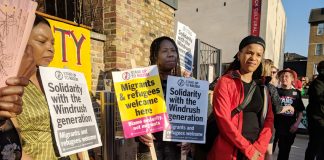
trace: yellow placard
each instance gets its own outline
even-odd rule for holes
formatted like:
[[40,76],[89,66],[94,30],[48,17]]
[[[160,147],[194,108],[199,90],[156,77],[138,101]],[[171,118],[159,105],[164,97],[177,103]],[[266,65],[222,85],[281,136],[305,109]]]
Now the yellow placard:
[[121,114],[122,121],[126,121],[155,115],[167,112],[166,111],[165,102],[161,85],[160,79],[158,75],[149,77],[134,79],[122,82],[114,83],[119,109]]
[[90,31],[84,28],[78,27],[57,21],[48,19],[51,25],[51,29],[53,33],[55,40],[54,46],[55,52],[54,58],[52,62],[51,62],[49,66],[52,67],[62,68],[66,68],[80,72],[84,73],[87,83],[88,88],[91,89],[91,66],[90,43]]

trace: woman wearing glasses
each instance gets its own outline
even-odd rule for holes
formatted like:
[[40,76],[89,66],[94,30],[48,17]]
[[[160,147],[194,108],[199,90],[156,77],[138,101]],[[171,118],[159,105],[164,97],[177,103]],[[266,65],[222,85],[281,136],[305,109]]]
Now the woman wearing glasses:
[[276,67],[272,64],[271,65],[271,75],[272,79],[271,79],[270,83],[276,87],[278,86],[278,81],[279,83],[277,74],[278,72],[278,68]]
[[[265,84],[269,90],[269,91],[271,98],[272,110],[274,114],[278,114],[287,112],[288,111],[293,113],[294,112],[294,108],[290,105],[291,106],[281,106],[281,102],[280,99],[276,86],[275,86],[270,82],[274,82],[278,81],[277,78],[277,67],[276,69],[273,65],[273,61],[269,59],[265,59],[262,64],[263,68],[262,75]],[[265,157],[266,160],[272,160],[272,153],[273,148],[274,134],[273,134],[270,140]]]

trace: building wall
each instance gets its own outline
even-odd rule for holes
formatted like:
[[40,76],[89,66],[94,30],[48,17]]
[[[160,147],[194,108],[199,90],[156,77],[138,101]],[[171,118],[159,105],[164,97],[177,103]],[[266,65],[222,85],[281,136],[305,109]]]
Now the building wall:
[[314,24],[310,24],[310,36],[309,41],[308,54],[307,71],[307,78],[308,76],[311,80],[312,79],[314,70],[313,71],[314,65],[314,64],[318,64],[319,62],[324,60],[324,55],[315,55],[315,48],[317,43],[321,43],[324,44],[324,35],[317,35],[317,23],[312,23]]
[[88,26],[92,27],[92,31],[99,33],[103,33],[103,1],[105,0],[95,0],[87,1],[83,0],[83,9],[82,16],[84,17],[82,21],[83,24]]
[[264,7],[262,9],[266,10],[264,15],[263,19],[262,24],[266,26],[266,28],[262,28],[262,32],[261,32],[260,36],[264,38],[266,42],[266,45],[265,58],[270,59],[274,61],[275,66],[282,68],[283,66],[284,44],[286,25],[286,17],[284,8],[282,3],[281,0],[265,0],[263,1],[263,5]]
[[[101,88],[104,88],[102,80],[103,79],[99,76],[103,73],[105,64],[104,63],[104,46],[106,39],[106,35],[104,35],[97,32],[103,31],[102,30],[102,21],[100,26],[100,20],[95,20],[93,24],[94,29],[91,29],[97,31],[95,32],[91,32],[90,39],[91,37],[90,44],[91,63],[92,67],[92,83],[91,89],[92,91],[101,90]],[[44,0],[37,0],[38,6],[36,11],[45,13],[45,9]],[[100,13],[102,17],[101,9],[102,10],[100,7],[96,9],[96,11],[92,11],[86,10],[87,14],[84,14],[84,16],[89,17],[85,19],[90,19],[89,16],[90,16],[90,12],[94,12],[96,13],[95,17],[100,17]],[[100,6],[101,0],[97,0],[98,7],[99,6]],[[90,21],[89,21],[84,23],[88,25],[89,26],[91,25]],[[90,4],[85,4],[85,8],[89,8],[88,5]]]
[[91,87],[92,91],[101,90],[101,88],[104,88],[103,78],[100,77],[103,73],[105,65],[104,64],[104,45],[106,40],[106,36],[105,35],[94,32],[91,32],[91,47],[90,52],[91,56],[92,72],[92,85]]
[[[149,50],[151,42],[156,38],[162,36],[166,36],[175,37],[174,30],[175,24],[174,9],[159,0],[93,0],[91,6],[89,1],[83,1],[84,11],[82,14],[84,18],[82,23],[92,28],[91,39],[91,58],[93,75],[92,76],[92,91],[99,90],[103,88],[102,76],[105,72],[115,68],[122,70],[138,66],[147,66],[149,63]],[[45,12],[44,0],[37,0],[39,4],[37,11],[41,12]]]
[[[176,19],[189,26],[193,31],[197,33],[197,38],[214,46],[222,50],[222,63],[228,63],[233,61],[233,56],[237,53],[239,44],[242,38],[250,34],[251,9],[252,7],[251,1],[241,0],[234,1],[224,0],[223,1],[217,0],[206,0],[202,3],[196,0],[178,0],[178,9],[176,12]],[[274,60],[277,66],[282,66],[284,60],[279,64],[280,59],[283,59],[284,40],[286,19],[285,12],[281,0],[263,0],[262,3],[260,30],[260,36],[265,39],[267,45],[265,57]]]
[[237,53],[239,44],[241,39],[245,37],[249,32],[249,5],[249,1],[243,0],[238,0],[234,2],[227,0],[223,1],[219,0],[204,0],[204,4],[200,1],[194,0],[178,0],[178,9],[176,12],[176,20],[179,21],[188,26],[197,34],[197,38],[209,44],[222,50],[222,57],[223,63],[225,63],[233,61],[233,56]]
[[105,70],[109,70],[113,68],[123,69],[132,68],[132,66],[147,66],[149,63],[149,48],[152,41],[156,38],[162,35],[174,37],[174,10],[170,7],[158,0],[107,0],[103,2],[104,8],[103,12],[104,18],[104,32],[107,36],[107,41],[105,44]]

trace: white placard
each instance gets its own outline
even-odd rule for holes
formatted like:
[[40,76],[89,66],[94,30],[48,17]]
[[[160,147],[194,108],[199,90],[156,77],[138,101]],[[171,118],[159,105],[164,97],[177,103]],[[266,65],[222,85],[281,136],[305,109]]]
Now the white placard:
[[168,76],[167,88],[166,95],[166,101],[167,109],[170,125],[167,130],[164,131],[163,136],[164,141],[186,142],[195,143],[205,143],[205,137],[207,117],[208,105],[208,81],[197,80],[190,78],[176,77],[172,76]]
[[48,67],[39,67],[43,86],[50,112],[53,129],[57,146],[60,156],[65,156],[91,149],[102,145],[100,136],[89,93],[86,81],[83,73],[78,72],[67,69],[63,69]]
[[185,25],[180,22],[177,23],[176,42],[179,51],[180,61],[180,66],[187,71],[191,73],[192,73],[194,56],[195,45],[196,35],[189,27]]

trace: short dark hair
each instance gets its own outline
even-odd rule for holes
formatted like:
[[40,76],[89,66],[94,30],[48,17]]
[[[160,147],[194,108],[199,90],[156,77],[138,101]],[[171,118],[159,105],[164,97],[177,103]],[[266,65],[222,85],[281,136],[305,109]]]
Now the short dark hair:
[[49,20],[47,20],[43,17],[38,14],[36,14],[36,17],[34,22],[33,27],[37,26],[39,23],[43,23],[49,26],[50,27],[51,27],[49,22],[47,21]]

